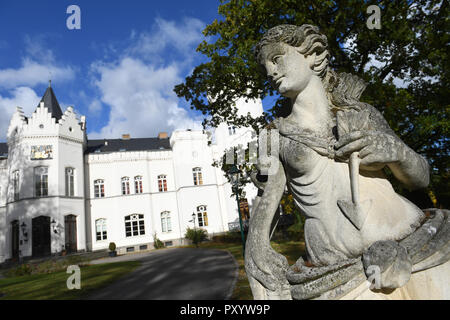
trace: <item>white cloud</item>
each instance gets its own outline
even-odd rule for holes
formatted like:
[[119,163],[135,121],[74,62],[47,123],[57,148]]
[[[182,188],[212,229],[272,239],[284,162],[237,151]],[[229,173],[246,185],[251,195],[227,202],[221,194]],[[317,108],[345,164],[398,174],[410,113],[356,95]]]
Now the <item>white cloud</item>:
[[134,41],[130,47],[125,50],[126,55],[137,55],[145,59],[164,58],[159,54],[166,49],[175,50],[180,53],[185,57],[191,57],[192,53],[203,38],[202,31],[206,24],[195,18],[184,18],[180,24],[175,23],[177,22],[165,20],[160,18],[156,18],[151,32],[143,32],[138,34],[133,30],[131,34],[130,39]]
[[156,136],[158,132],[165,131],[171,132],[175,129],[201,129],[200,119],[192,119],[188,116],[187,111],[178,106],[178,99],[173,92],[174,85],[181,82],[177,67],[173,65],[157,68],[151,65],[147,65],[139,59],[125,58],[118,63],[110,65],[98,65],[92,66],[101,77],[95,83],[101,93],[101,101],[110,106],[109,123],[99,131],[89,133],[89,138],[118,138],[125,133],[129,133],[134,137],[141,137]]
[[7,68],[9,69],[0,69],[0,88],[12,89],[21,86],[33,87],[39,84],[46,84],[50,78],[53,80],[60,82],[74,79],[75,75],[75,71],[70,67],[59,67],[52,64],[42,64],[25,57],[22,62],[22,66],[17,69]]
[[201,129],[201,117],[193,117],[189,115],[187,110],[179,106],[180,100],[173,91],[174,86],[182,82],[184,77],[193,66],[192,62],[196,53],[195,49],[202,39],[201,32],[205,25],[199,20],[187,18],[178,23],[157,18],[151,32],[138,33],[133,30],[130,37],[131,44],[124,49],[117,60],[111,63],[98,61],[92,65],[91,70],[94,76],[93,84],[99,89],[100,95],[89,107],[90,111],[97,112],[101,103],[110,107],[108,122],[106,126],[89,134],[89,138],[118,138],[125,133],[130,133],[132,137],[143,137],[156,136],[158,132],[164,131],[171,132],[176,129]]
[[97,115],[101,112],[102,108],[102,104],[101,103],[98,99],[94,99],[89,105],[88,107],[88,111],[90,114]]
[[10,92],[10,97],[0,96],[0,141],[6,140],[6,135],[10,120],[18,105],[23,108],[25,115],[31,115],[34,111],[38,104],[41,98],[38,96],[34,90],[28,87],[17,87]]
[[22,86],[31,87],[42,84],[46,84],[50,79],[59,83],[75,79],[75,70],[69,66],[62,66],[56,62],[55,56],[49,44],[53,36],[42,34],[31,37],[27,35],[24,36],[24,45],[25,55],[22,59],[20,68],[14,68],[0,69],[0,89],[11,89]]
[[25,35],[24,40],[25,49],[27,56],[41,63],[48,64],[53,64],[55,61],[55,57],[53,51],[49,47],[48,43],[50,42],[47,35],[43,34],[35,36],[32,39],[29,35]]

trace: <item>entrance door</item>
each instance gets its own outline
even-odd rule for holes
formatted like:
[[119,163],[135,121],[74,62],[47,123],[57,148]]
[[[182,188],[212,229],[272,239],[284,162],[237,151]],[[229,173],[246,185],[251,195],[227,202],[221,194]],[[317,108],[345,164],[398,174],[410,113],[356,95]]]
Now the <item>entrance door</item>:
[[12,259],[15,259],[19,257],[19,222],[18,220],[14,220],[11,224],[12,230],[11,237],[12,235],[11,241],[12,247]]
[[45,256],[51,254],[51,247],[50,224],[50,217],[46,216],[40,216],[32,220],[32,256]]
[[69,215],[65,216],[65,247],[67,252],[69,253],[73,252],[77,252],[77,235],[76,216],[74,215]]

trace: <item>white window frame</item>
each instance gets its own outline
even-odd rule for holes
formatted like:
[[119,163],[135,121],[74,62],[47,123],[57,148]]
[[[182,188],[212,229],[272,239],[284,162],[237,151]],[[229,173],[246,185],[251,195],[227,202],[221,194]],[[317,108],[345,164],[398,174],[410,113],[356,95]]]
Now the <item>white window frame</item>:
[[144,214],[132,214],[124,217],[125,223],[125,234],[126,238],[145,235],[145,223]]
[[157,178],[158,182],[158,188],[159,192],[166,192],[168,190],[167,185],[167,175],[163,174],[160,175],[159,174]]
[[104,198],[105,196],[105,180],[103,179],[97,179],[95,180],[94,181],[94,198]]
[[161,224],[162,232],[165,233],[171,232],[172,230],[171,216],[169,211],[165,211],[161,213]]
[[[35,193],[35,197],[44,197],[48,196],[48,167],[44,166],[39,166],[34,168],[34,179]],[[40,172],[37,171],[42,171]]]
[[107,240],[107,220],[104,218],[100,218],[95,221],[96,239],[96,241],[103,241]]
[[136,176],[134,177],[135,185],[135,192],[136,194],[140,194],[143,193],[143,177],[141,176]]
[[130,193],[130,186],[129,177],[122,177],[121,180],[121,185],[122,195],[129,195]]
[[197,207],[197,218],[198,226],[200,227],[204,227],[208,226],[208,222],[207,207],[206,205],[201,205]]
[[200,167],[196,167],[192,169],[193,175],[194,186],[195,185],[203,185],[202,168]]
[[71,167],[66,167],[65,170],[65,195],[68,197],[74,197],[75,195],[75,169]]

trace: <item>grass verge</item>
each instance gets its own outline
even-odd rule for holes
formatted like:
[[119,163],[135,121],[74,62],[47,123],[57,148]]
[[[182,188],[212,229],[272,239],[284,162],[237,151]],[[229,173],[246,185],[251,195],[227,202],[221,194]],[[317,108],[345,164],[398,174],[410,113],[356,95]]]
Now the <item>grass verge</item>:
[[[239,267],[238,274],[238,278],[232,295],[230,299],[235,300],[253,300],[253,298],[247,276],[245,270],[242,245],[243,244],[234,242],[232,243],[216,241],[210,241],[199,244],[199,248],[220,249],[229,251],[235,259]],[[280,240],[271,242],[272,247],[278,252],[286,256],[290,265],[294,264],[300,256],[304,254],[305,250],[305,244],[301,241],[284,241]],[[193,245],[188,247],[194,247]]]
[[105,286],[137,268],[141,264],[136,261],[128,261],[115,263],[80,266],[81,274],[81,290],[69,290],[66,283],[71,274],[62,271],[46,274],[38,274],[6,278],[0,280],[0,294],[3,294],[0,300],[63,300],[82,299],[86,297],[95,290]]

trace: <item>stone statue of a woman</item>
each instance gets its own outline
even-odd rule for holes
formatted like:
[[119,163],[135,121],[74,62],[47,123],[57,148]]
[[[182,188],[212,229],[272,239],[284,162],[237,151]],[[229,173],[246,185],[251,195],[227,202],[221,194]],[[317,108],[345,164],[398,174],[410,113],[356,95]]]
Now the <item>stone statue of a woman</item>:
[[328,67],[329,55],[327,48],[327,38],[319,32],[318,28],[310,25],[280,25],[269,30],[256,47],[257,59],[265,69],[271,85],[283,96],[290,99],[292,110],[288,116],[276,119],[269,127],[270,133],[279,135],[279,146],[279,154],[276,173],[269,175],[263,194],[253,211],[247,241],[245,259],[246,269],[255,299],[290,299],[297,275],[289,277],[289,268],[286,258],[272,249],[269,238],[271,223],[286,185],[294,197],[295,203],[306,218],[304,230],[308,261],[306,265],[325,268],[353,259],[359,259],[376,241],[398,241],[413,233],[424,220],[424,212],[409,201],[396,193],[382,171],[383,167],[388,166],[398,180],[409,189],[425,188],[429,182],[429,167],[425,159],[410,148],[396,136],[379,111],[370,105],[358,100],[365,87],[363,81],[349,74],[338,74]]

